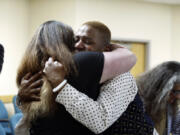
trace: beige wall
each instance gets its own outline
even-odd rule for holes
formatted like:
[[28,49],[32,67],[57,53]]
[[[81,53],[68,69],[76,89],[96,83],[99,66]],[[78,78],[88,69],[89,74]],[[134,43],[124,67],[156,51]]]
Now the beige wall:
[[0,76],[1,85],[0,86],[0,95],[16,94],[17,90],[15,80],[17,68],[22,57],[24,51],[31,37],[35,30],[42,22],[53,19],[62,21],[70,25],[76,30],[83,22],[91,20],[96,20],[101,21],[108,25],[112,32],[112,36],[115,38],[131,39],[140,40],[145,40],[149,41],[149,59],[148,64],[150,68],[164,61],[169,60],[179,60],[179,48],[180,38],[178,38],[180,34],[179,28],[180,26],[180,7],[174,7],[169,5],[152,3],[138,2],[135,0],[129,1],[131,0],[0,0],[0,16],[1,20],[0,24],[0,43],[4,44],[6,52],[5,53],[5,61],[2,73]]
[[173,14],[172,21],[173,22],[172,29],[172,42],[173,40],[171,48],[172,55],[172,59],[175,60],[180,61],[180,6],[176,6],[173,8],[173,12],[172,16]]
[[[112,36],[116,38],[120,38],[140,40],[149,40],[150,44],[149,43],[150,48],[149,53],[149,60],[148,64],[150,68],[166,60],[171,59],[171,50],[170,52],[171,44],[171,6],[167,5],[141,2],[125,0],[100,0],[98,1],[94,0],[88,1],[90,0],[77,0],[77,8],[76,17],[77,15],[76,24],[79,25],[88,20],[100,20],[108,25],[112,32]],[[163,56],[160,51],[163,47]]]
[[44,22],[48,20],[58,20],[63,22],[73,27],[75,23],[76,16],[75,15],[75,10],[76,6],[75,4],[75,0],[30,0],[30,8],[29,13],[30,19],[30,23],[29,28],[30,26],[30,35],[32,35],[37,27]]
[[27,43],[28,25],[28,12],[29,6],[28,1],[24,0],[0,0],[0,43],[4,44],[5,50],[5,56],[3,68],[2,72],[0,76],[0,83],[1,81],[0,88],[0,95],[13,94],[17,92],[15,77],[16,78],[17,65],[18,66],[22,57],[22,53],[24,52],[25,47]]

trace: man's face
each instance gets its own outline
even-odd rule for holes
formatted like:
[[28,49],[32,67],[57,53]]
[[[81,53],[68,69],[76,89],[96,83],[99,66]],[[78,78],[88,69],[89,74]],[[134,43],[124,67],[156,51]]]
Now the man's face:
[[81,51],[103,51],[104,49],[104,48],[101,36],[99,32],[95,29],[87,25],[84,25],[80,27],[75,35],[75,43],[76,41],[75,46],[76,50]]

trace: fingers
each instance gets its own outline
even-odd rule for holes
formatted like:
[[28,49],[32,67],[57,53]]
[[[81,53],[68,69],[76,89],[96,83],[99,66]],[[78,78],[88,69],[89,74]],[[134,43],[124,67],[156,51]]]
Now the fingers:
[[39,101],[40,101],[40,97],[36,95],[35,95],[31,96],[31,97],[28,101],[28,102]]
[[51,57],[50,56],[48,60],[50,63],[54,61],[55,60]]
[[122,46],[123,45],[117,44],[110,44],[112,47],[117,48],[126,48]]
[[33,88],[37,88],[42,86],[43,82],[43,81],[44,80],[40,79],[36,81],[31,84],[30,86],[31,90]]
[[30,72],[26,74],[22,79],[27,80],[31,77],[31,73]]
[[46,61],[45,66],[46,67],[44,68],[43,72],[47,71],[46,70],[45,68],[47,68],[47,67],[53,64],[53,58],[52,57],[48,57],[50,58]]
[[63,68],[63,66],[60,62],[56,61],[55,60],[54,65],[60,68]]
[[48,60],[49,61],[46,61],[44,70],[42,71],[45,73],[46,73],[48,68],[50,67],[54,68],[59,67],[57,68],[62,67],[64,66],[60,63],[61,62],[56,61],[55,62],[51,56]]
[[22,102],[27,102],[40,101],[40,93],[43,82],[42,77],[42,71],[39,72],[33,75],[31,73],[27,73],[23,78],[21,81],[21,84],[20,89],[18,93],[18,95],[20,98]]
[[[18,96],[21,102],[29,102],[40,101],[40,93],[38,94],[28,94],[28,95],[24,93],[18,93]],[[35,90],[36,92],[38,91],[36,90]]]
[[28,84],[30,85],[37,80],[40,80],[42,77],[42,71],[39,72],[34,75],[29,79]]
[[31,93],[30,91],[31,94],[39,97],[40,95],[41,88],[34,88],[36,89],[31,89]]
[[53,62],[53,61],[52,57],[48,57],[50,58],[46,61],[45,66],[46,67],[52,64]]
[[109,52],[113,50],[112,49],[111,45],[107,45],[104,49],[105,52]]
[[51,56],[46,63],[45,65],[48,66],[52,64],[54,64],[60,66],[62,65],[60,62],[56,61],[55,62]]

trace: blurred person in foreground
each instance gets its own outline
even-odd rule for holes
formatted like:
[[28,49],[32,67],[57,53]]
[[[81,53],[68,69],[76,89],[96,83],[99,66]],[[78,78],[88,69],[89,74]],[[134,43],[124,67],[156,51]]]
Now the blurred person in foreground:
[[0,44],[0,73],[2,70],[4,59],[4,46],[3,48],[2,44]]

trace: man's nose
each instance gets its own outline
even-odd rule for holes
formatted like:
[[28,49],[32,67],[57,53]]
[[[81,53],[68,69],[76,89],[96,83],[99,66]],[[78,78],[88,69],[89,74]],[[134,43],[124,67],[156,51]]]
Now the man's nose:
[[75,44],[75,48],[78,49],[85,49],[85,47],[84,43],[80,40]]

